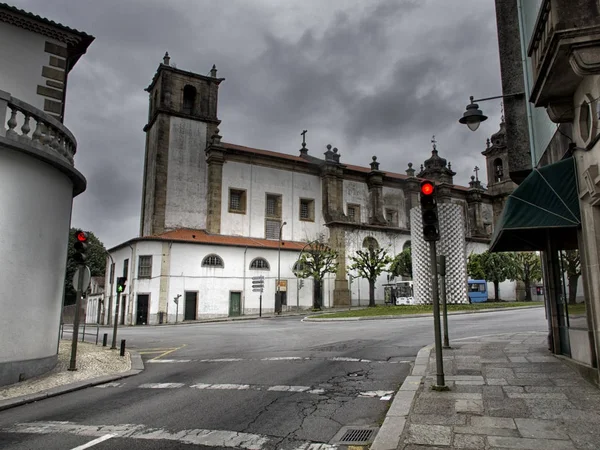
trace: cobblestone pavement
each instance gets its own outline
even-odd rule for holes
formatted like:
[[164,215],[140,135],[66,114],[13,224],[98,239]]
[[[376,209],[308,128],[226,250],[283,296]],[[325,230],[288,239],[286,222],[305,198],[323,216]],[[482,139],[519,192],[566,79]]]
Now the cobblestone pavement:
[[399,444],[398,450],[437,449],[542,449],[546,450],[575,449],[600,449],[600,389],[587,382],[568,364],[547,351],[547,333],[520,333],[516,334],[491,336],[451,342],[452,349],[444,350],[444,370],[449,391],[441,393],[430,388],[436,381],[435,351],[431,351],[427,370],[414,397]]
[[106,375],[116,374],[129,371],[131,366],[130,352],[126,352],[124,357],[119,357],[119,350],[111,350],[107,347],[83,342],[79,342],[77,348],[77,371],[68,371],[71,352],[71,340],[61,340],[59,346],[58,362],[55,368],[46,374],[18,383],[6,386],[0,387],[0,400],[4,400],[37,393],[53,388]]

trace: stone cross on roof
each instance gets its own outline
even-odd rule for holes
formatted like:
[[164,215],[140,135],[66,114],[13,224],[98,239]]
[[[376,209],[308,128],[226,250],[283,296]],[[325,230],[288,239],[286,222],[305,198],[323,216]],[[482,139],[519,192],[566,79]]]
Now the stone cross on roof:
[[474,169],[475,175],[475,176],[476,181],[480,181],[478,179],[478,171],[481,169],[477,166],[476,165]]
[[433,135],[431,141],[431,142],[433,145],[433,150],[436,150],[437,148],[436,143],[437,145],[437,139],[436,141],[435,135]]

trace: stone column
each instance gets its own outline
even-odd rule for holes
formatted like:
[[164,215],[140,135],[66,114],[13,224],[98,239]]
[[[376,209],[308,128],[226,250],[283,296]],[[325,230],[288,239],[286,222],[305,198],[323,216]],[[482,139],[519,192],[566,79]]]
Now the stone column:
[[387,225],[383,210],[383,194],[382,192],[384,172],[380,171],[376,156],[372,156],[371,171],[367,177],[367,182],[369,194],[369,223],[377,225]]
[[167,242],[162,242],[161,263],[161,270],[159,291],[158,314],[156,318],[155,324],[159,324],[159,318],[161,311],[164,315],[164,322],[169,323],[168,314],[168,299],[170,275],[170,255],[171,243]]
[[346,234],[344,229],[338,226],[334,227],[330,227],[330,236],[329,240],[331,248],[337,251],[338,255],[338,265],[335,282],[333,300],[333,306],[350,306],[350,291],[348,287],[346,264]]
[[208,233],[220,234],[221,216],[223,165],[225,161],[225,156],[226,150],[220,146],[220,137],[218,127],[213,136],[213,143],[206,149],[207,173],[207,226],[206,228]]

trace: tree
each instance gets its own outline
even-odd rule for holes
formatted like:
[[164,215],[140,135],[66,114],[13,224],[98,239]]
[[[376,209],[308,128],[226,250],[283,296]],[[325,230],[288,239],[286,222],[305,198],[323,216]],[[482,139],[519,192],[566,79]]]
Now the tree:
[[481,258],[481,254],[471,253],[468,258],[467,266],[467,270],[468,274],[472,279],[477,280],[486,280],[486,275],[482,267]]
[[562,252],[561,251],[561,256],[563,268],[567,276],[568,284],[568,298],[569,304],[576,304],[576,299],[578,280],[581,275],[581,268],[579,252],[578,250],[567,250]]
[[[105,276],[106,258],[107,252],[102,242],[91,232],[87,230],[88,238],[87,258],[86,265],[90,268],[91,276]],[[65,281],[65,305],[74,304],[76,300],[76,292],[72,285],[72,279],[78,266],[73,257],[75,253],[74,247],[76,236],[77,228],[71,228],[69,235],[68,251],[66,272]]]
[[408,277],[412,278],[413,274],[412,267],[412,258],[411,247],[408,247],[400,253],[395,256],[391,262],[389,270],[393,277],[400,277],[398,276]]
[[532,301],[531,292],[531,284],[542,279],[542,274],[541,261],[538,255],[534,252],[519,252],[514,255],[515,263],[515,278],[518,280],[523,282],[525,286],[525,301]]
[[516,279],[515,256],[511,253],[491,253],[487,251],[478,255],[472,253],[469,257],[467,269],[470,276],[475,279],[482,279],[493,282],[495,293],[495,301],[499,301],[499,284],[508,279],[512,280]]
[[307,278],[312,277],[314,281],[313,296],[313,310],[321,310],[322,282],[327,273],[336,273],[338,265],[337,259],[338,253],[322,242],[322,237],[310,242],[306,245],[299,258],[296,268],[296,276],[299,278]]
[[348,270],[356,270],[359,277],[367,279],[369,283],[369,307],[375,307],[375,282],[378,277],[387,267],[392,261],[387,252],[387,250],[370,245],[366,250],[357,250],[355,255],[349,258],[352,263],[348,268]]

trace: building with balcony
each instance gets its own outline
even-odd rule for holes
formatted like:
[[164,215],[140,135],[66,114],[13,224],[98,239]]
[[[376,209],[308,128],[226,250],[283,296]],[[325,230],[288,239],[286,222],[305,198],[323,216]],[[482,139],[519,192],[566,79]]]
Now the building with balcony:
[[0,221],[1,236],[0,249],[3,259],[0,275],[0,342],[0,386],[32,377],[52,368],[56,363],[69,231],[73,198],[86,190],[86,179],[74,168],[74,156],[77,150],[76,138],[63,124],[67,77],[72,69],[94,38],[84,33],[5,4],[0,4],[0,53],[3,63],[0,72]]
[[[543,252],[547,315],[549,327],[549,345],[554,353],[566,355],[576,362],[580,369],[598,382],[598,357],[600,350],[600,179],[598,168],[600,163],[599,126],[600,96],[600,4],[595,0],[496,0],[496,6],[503,94],[507,96],[505,104],[508,149],[508,168],[511,179],[519,185],[509,197],[496,227],[491,246],[493,251],[537,250]],[[574,250],[579,250],[584,301],[579,304],[567,304],[567,287],[563,276],[565,257]]]

